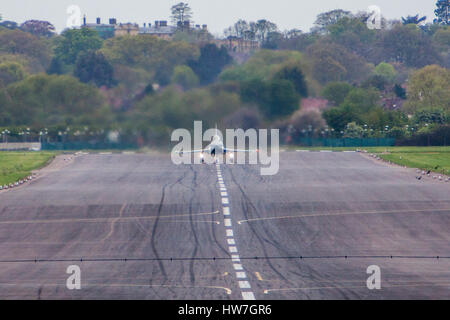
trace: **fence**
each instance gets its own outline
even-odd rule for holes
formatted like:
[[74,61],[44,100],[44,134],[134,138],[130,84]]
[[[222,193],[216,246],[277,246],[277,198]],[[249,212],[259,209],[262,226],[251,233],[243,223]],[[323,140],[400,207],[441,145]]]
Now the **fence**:
[[121,143],[96,142],[95,142],[43,142],[42,145],[42,150],[118,150],[137,149],[138,147],[137,145]]
[[390,146],[394,146],[396,140],[393,138],[302,138],[299,142],[301,146],[316,147],[367,147]]

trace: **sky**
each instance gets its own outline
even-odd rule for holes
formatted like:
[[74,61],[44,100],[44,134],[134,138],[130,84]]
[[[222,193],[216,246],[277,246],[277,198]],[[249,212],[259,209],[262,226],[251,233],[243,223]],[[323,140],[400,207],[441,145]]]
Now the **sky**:
[[[190,5],[194,12],[193,19],[196,24],[207,24],[209,31],[215,35],[221,35],[226,28],[242,18],[248,21],[255,21],[263,18],[276,23],[281,31],[296,28],[306,32],[312,27],[317,14],[339,8],[355,12],[366,11],[369,6],[374,5],[379,7],[383,16],[389,19],[399,19],[403,16],[419,14],[427,16],[430,23],[433,19],[436,0],[314,0],[183,0]],[[157,20],[170,20],[170,7],[182,0],[61,0],[1,0],[0,13],[4,20],[11,20],[21,23],[29,19],[47,20],[54,24],[58,32],[62,31],[66,26],[69,15],[66,9],[71,5],[77,5],[86,16],[89,22],[95,22],[97,16],[104,22],[113,17],[119,22],[134,22],[140,25]]]

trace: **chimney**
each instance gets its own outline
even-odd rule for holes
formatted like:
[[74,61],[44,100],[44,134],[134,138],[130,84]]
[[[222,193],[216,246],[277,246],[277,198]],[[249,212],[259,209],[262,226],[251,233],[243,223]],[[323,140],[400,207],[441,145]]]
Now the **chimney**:
[[158,28],[159,26],[159,21],[155,21],[155,27]]
[[98,17],[96,20],[97,25],[98,24],[101,24],[101,18]]
[[146,28],[146,23],[143,23],[143,27]]
[[167,21],[160,21],[160,26],[163,27],[167,27]]
[[85,27],[86,23],[86,15],[84,15],[83,18],[83,24]]
[[112,25],[116,25],[117,21],[115,18],[111,18],[110,20],[109,18],[109,24]]
[[207,25],[205,24],[203,25],[202,26],[203,30],[206,31],[207,29]]

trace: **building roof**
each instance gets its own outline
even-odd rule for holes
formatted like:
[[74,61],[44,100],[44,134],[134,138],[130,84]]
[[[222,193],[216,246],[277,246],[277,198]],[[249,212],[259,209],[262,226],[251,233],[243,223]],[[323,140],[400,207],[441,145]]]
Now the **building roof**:
[[140,27],[139,29],[139,33],[144,34],[167,34],[169,35],[175,33],[177,28],[172,26],[160,26],[158,27],[153,26],[149,27]]

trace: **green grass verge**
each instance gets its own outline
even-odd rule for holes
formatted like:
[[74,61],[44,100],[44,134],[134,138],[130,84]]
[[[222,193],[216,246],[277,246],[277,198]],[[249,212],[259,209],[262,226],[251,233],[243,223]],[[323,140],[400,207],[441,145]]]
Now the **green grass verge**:
[[0,152],[0,185],[3,185],[15,182],[26,177],[30,175],[32,170],[38,169],[46,165],[50,160],[54,158],[57,152],[8,152]]
[[447,175],[450,175],[450,152],[426,152],[418,153],[410,152],[406,153],[396,152],[397,153],[383,154],[379,155],[382,159],[390,161],[397,164],[409,167],[422,169],[423,170],[429,170]]

